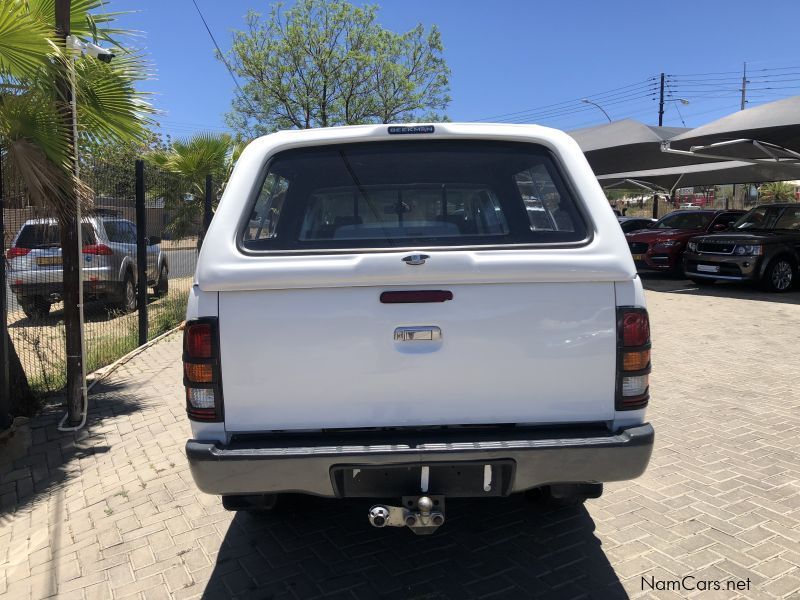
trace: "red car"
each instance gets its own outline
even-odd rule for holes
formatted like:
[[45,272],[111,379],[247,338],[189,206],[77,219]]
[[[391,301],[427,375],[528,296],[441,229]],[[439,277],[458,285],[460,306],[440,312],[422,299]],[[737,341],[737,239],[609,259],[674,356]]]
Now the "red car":
[[637,269],[678,272],[683,272],[682,258],[689,239],[698,235],[725,230],[746,212],[742,210],[677,210],[666,215],[647,229],[626,234],[626,238]]

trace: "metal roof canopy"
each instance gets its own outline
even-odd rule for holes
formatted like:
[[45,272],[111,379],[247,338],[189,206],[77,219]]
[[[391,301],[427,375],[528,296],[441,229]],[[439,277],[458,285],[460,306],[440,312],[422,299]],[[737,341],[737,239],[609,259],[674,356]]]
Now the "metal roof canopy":
[[797,164],[785,162],[768,162],[724,161],[675,167],[623,172],[596,176],[603,188],[619,187],[624,189],[625,185],[652,190],[659,190],[671,193],[678,187],[689,187],[707,185],[730,184],[789,180],[797,178],[800,173]]
[[737,112],[700,127],[679,134],[661,143],[661,150],[667,154],[707,159],[744,161],[753,164],[774,165],[784,163],[795,165],[795,172],[785,178],[792,179],[800,176],[800,126],[800,95],[788,98]]
[[662,143],[690,131],[686,128],[648,126],[633,119],[625,119],[607,124],[568,132],[579,144],[596,175],[601,175],[626,171],[694,165],[699,163],[714,162],[713,159],[699,158],[693,155],[687,156],[662,152]]

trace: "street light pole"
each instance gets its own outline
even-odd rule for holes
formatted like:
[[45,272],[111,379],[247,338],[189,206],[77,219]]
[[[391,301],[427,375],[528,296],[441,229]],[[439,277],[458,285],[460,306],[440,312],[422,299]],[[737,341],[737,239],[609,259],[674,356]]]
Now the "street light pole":
[[601,105],[586,98],[585,98],[581,100],[581,102],[592,105],[596,107],[601,110],[611,124],[612,120],[606,111]]

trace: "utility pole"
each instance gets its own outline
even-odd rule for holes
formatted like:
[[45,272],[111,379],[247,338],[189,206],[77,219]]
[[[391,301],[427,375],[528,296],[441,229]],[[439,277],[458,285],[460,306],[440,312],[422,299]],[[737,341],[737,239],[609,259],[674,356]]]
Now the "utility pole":
[[[80,283],[81,253],[79,248],[80,238],[77,191],[74,182],[70,180],[65,191],[68,204],[59,219],[63,267],[62,272],[66,357],[66,389],[67,421],[69,425],[78,425],[81,421],[84,397],[83,346],[80,309],[81,295]],[[55,0],[55,12],[56,38],[65,49],[64,62],[60,64],[55,76],[58,93],[58,109],[62,119],[63,133],[70,149],[71,175],[77,175],[77,158],[74,154],[76,139],[75,135],[72,103],[74,99],[70,72],[70,60],[66,37],[70,35],[70,0]]]
[[658,123],[659,127],[663,125],[664,105],[665,79],[665,74],[662,72],[660,76],[660,98],[659,102]]
[[743,64],[743,72],[741,92],[741,101],[740,110],[744,110],[746,106],[746,86],[748,82],[746,78],[746,61]]

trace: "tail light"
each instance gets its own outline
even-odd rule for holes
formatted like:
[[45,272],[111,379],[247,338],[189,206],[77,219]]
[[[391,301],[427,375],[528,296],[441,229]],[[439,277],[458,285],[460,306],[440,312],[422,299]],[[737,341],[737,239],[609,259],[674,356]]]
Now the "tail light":
[[183,361],[184,365],[184,383],[186,390],[186,406],[188,417],[193,420],[208,422],[218,422],[223,420],[222,388],[220,375],[218,321],[216,318],[203,318],[186,322],[184,330]]
[[30,248],[12,247],[7,251],[6,258],[10,260],[14,258],[25,256],[30,252]]
[[109,247],[103,244],[90,244],[84,246],[82,250],[82,254],[101,255],[113,255],[113,250]]
[[619,307],[617,311],[617,357],[616,410],[634,410],[643,408],[649,403],[649,374],[651,370],[651,348],[649,318],[646,309],[634,307]]

